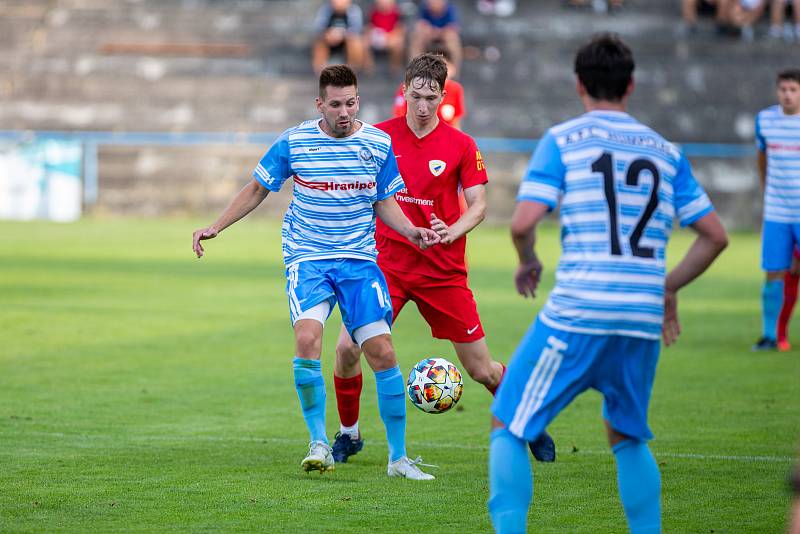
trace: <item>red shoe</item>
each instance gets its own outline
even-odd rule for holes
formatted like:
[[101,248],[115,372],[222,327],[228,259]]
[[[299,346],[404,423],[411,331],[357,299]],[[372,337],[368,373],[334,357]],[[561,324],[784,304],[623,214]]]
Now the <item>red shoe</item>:
[[783,340],[779,340],[777,343],[777,347],[778,351],[782,352],[786,352],[791,350],[791,346],[788,340],[784,339]]

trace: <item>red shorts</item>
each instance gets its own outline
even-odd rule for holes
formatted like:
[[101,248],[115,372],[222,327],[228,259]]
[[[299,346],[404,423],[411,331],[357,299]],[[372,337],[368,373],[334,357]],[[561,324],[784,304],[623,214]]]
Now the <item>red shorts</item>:
[[466,276],[459,275],[446,279],[439,279],[413,273],[393,271],[385,266],[379,264],[387,282],[392,302],[394,321],[406,303],[410,300],[415,302],[421,314],[431,328],[432,337],[440,339],[446,339],[456,343],[470,343],[485,338],[473,293],[468,286]]

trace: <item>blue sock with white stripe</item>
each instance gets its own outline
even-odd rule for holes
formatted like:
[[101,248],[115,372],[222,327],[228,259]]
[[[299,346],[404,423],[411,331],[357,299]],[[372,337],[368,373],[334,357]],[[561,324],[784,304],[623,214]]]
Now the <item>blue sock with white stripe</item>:
[[765,282],[762,291],[762,306],[763,336],[773,340],[777,340],[777,322],[783,302],[784,280],[772,280]]
[[379,412],[385,426],[389,452],[389,459],[393,462],[407,455],[405,443],[406,419],[405,384],[398,365],[389,369],[375,373]]
[[625,440],[612,448],[617,463],[618,489],[630,530],[632,534],[656,534],[661,532],[661,508],[660,504],[661,486],[659,468],[646,442],[634,440]]
[[326,403],[326,394],[324,380],[321,371],[321,361],[294,357],[293,362],[294,380],[304,418],[310,434],[311,441],[321,441],[327,444],[325,411]]
[[490,435],[489,466],[490,497],[488,503],[489,512],[493,526],[497,534],[514,534],[526,532],[528,510],[533,496],[533,482],[527,444],[504,428],[493,430]]

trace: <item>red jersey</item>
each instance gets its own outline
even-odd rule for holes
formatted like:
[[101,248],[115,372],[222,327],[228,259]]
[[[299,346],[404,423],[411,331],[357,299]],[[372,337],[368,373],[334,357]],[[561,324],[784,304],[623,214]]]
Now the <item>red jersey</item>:
[[[437,116],[449,125],[466,115],[463,88],[459,82],[450,79],[446,79],[445,84],[445,95],[438,109]],[[393,113],[395,117],[406,117],[407,109],[402,83],[396,92],[394,100]]]
[[[374,125],[390,135],[398,166],[406,187],[394,196],[405,214],[415,226],[430,227],[430,217],[433,212],[448,225],[454,224],[462,214],[459,205],[459,186],[464,189],[488,182],[484,162],[474,140],[468,135],[442,122],[430,133],[421,139],[416,136],[406,123],[405,117],[399,117]],[[450,244],[439,244],[423,252],[378,219],[376,231],[379,264],[385,264],[395,271],[416,273],[438,278],[446,278],[458,274],[466,275],[465,255],[466,235]]]
[[370,13],[370,23],[373,27],[378,28],[387,33],[391,33],[399,23],[401,15],[398,7],[394,6],[393,8],[386,12],[375,9]]

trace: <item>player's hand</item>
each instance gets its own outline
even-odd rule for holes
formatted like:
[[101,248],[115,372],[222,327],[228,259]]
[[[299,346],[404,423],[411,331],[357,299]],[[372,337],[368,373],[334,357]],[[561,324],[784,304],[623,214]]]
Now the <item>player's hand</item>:
[[528,263],[520,263],[515,274],[515,282],[518,293],[524,297],[529,297],[534,298],[542,270],[542,265],[536,257]]
[[424,250],[440,242],[441,240],[440,236],[434,231],[430,229],[422,227],[413,227],[412,233],[409,237],[410,241],[422,250]]
[[450,244],[457,238],[450,233],[450,227],[443,221],[436,216],[435,213],[431,213],[430,221],[431,229],[435,231],[441,238],[441,243],[446,244]]
[[194,231],[193,236],[193,250],[199,259],[204,255],[204,249],[200,243],[200,241],[204,240],[213,239],[218,235],[218,231],[212,226],[210,226],[205,228]]
[[662,330],[662,337],[665,345],[669,346],[675,343],[681,331],[677,309],[677,293],[670,291],[665,291],[664,298],[664,314]]

